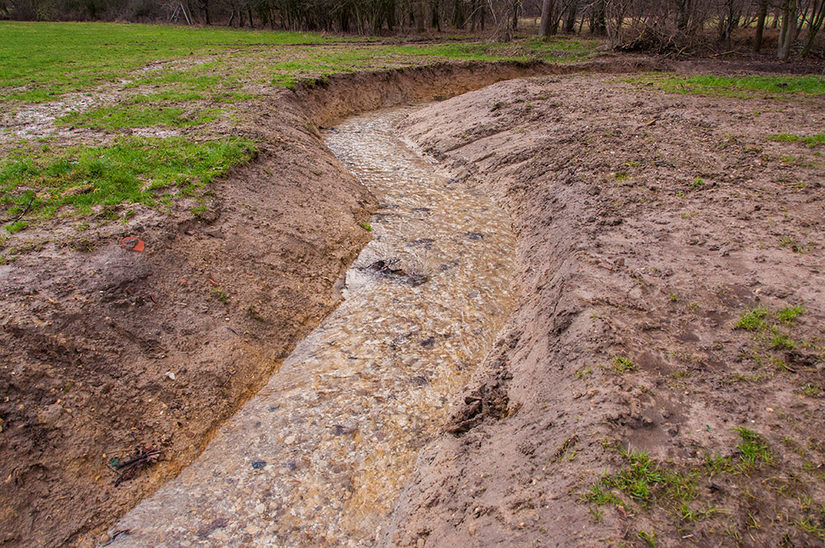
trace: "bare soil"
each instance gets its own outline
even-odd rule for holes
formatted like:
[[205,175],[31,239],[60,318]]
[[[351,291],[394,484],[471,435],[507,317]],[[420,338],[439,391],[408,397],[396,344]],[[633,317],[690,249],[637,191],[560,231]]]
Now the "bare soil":
[[[462,406],[440,438],[420,453],[416,473],[399,502],[382,544],[403,546],[582,545],[646,545],[640,534],[654,534],[659,546],[822,546],[825,523],[825,359],[825,270],[825,163],[819,150],[798,143],[772,142],[766,137],[777,133],[816,134],[825,126],[824,98],[740,99],[666,94],[618,82],[615,76],[584,75],[560,78],[544,77],[502,83],[421,109],[402,124],[406,135],[456,176],[475,182],[509,208],[519,241],[521,304],[462,398]],[[650,482],[650,498],[605,486],[618,502],[601,505],[586,497],[604,474],[629,469],[625,450],[648,453],[660,468],[694,480],[693,497],[666,492]],[[733,328],[744,312],[759,305],[770,311],[767,322],[794,341],[777,343],[768,327],[755,331]],[[738,427],[758,433],[770,454],[748,469]],[[776,318],[777,310],[801,304],[805,312],[787,323]],[[729,458],[729,471],[708,470],[705,456]],[[730,72],[734,65],[715,65],[715,72]]]
[[[621,457],[600,440],[615,441],[685,465],[699,461],[706,450],[735,453],[733,426],[744,424],[766,436],[779,464],[761,469],[746,480],[732,475],[714,495],[730,512],[696,524],[693,542],[732,540],[718,531],[725,519],[762,543],[781,539],[786,530],[796,542],[817,542],[794,526],[802,510],[776,511],[788,497],[768,488],[756,500],[743,496],[748,484],[799,477],[793,488],[823,503],[822,399],[798,392],[808,382],[822,387],[822,160],[802,144],[765,142],[769,133],[822,131],[822,100],[785,102],[668,96],[615,83],[616,76],[567,76],[505,83],[429,107],[408,124],[408,134],[461,176],[474,178],[508,207],[520,236],[522,305],[470,388],[475,394],[444,436],[421,455],[415,480],[399,504],[387,542],[485,545],[493,543],[600,544],[602,539],[634,541],[637,528],[653,529],[669,540],[680,536],[669,515],[624,513],[609,507],[597,523],[577,495]],[[0,266],[0,509],[0,545],[90,544],[102,536],[106,526],[198,456],[216,428],[262,385],[294,345],[340,301],[335,283],[370,236],[358,225],[377,204],[323,147],[315,129],[358,111],[451,96],[504,79],[535,74],[647,70],[663,66],[652,59],[611,58],[585,64],[562,66],[470,63],[334,77],[318,85],[280,92],[241,107],[239,127],[227,129],[261,141],[258,159],[211,186],[208,212],[196,218],[183,201],[169,214],[141,209],[128,225],[105,225],[79,234],[55,221],[8,239],[21,255],[11,264]],[[805,312],[793,325],[793,338],[810,343],[796,352],[774,352],[749,333],[729,328],[744,308],[758,301],[772,308],[804,302]],[[110,458],[123,460],[148,445],[162,450],[162,460],[117,485]],[[785,361],[792,371],[767,365],[764,380],[730,380],[757,376],[749,357],[754,351]],[[622,376],[609,368],[614,353],[629,356],[639,368]],[[145,251],[131,251],[121,244],[126,235],[143,239]],[[575,435],[575,459],[553,457]],[[746,510],[758,514],[760,529],[745,528]]]

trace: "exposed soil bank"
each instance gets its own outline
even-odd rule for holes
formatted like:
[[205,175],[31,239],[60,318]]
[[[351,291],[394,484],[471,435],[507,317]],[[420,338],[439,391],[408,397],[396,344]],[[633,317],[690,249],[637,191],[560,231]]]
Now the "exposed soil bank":
[[[369,237],[358,224],[374,206],[373,198],[338,163],[309,129],[297,104],[280,96],[263,105],[242,131],[257,136],[262,144],[258,160],[213,186],[209,209],[198,218],[182,207],[171,215],[151,214],[127,227],[111,227],[108,233],[77,236],[55,228],[57,236],[0,268],[0,283],[3,287],[0,384],[2,388],[0,450],[2,543],[59,545],[104,525],[175,473],[201,451],[212,430],[262,385],[299,338],[313,328],[341,299],[332,286]],[[127,458],[139,445],[161,447],[165,461],[114,487],[116,476],[106,465],[111,457]],[[122,248],[121,237],[134,234],[145,242],[145,252]]]
[[[241,106],[238,133],[256,138],[261,144],[257,161],[213,185],[208,210],[196,218],[183,202],[166,215],[141,208],[128,225],[108,225],[79,234],[55,221],[9,239],[20,254],[13,263],[1,266],[0,335],[0,478],[0,543],[14,545],[86,543],[100,535],[108,524],[175,474],[201,452],[212,432],[261,386],[291,350],[341,299],[333,285],[369,238],[359,224],[377,205],[367,191],[342,168],[322,143],[313,125],[325,125],[354,112],[459,93],[503,79],[551,71],[611,70],[608,62],[570,66],[469,63],[332,78],[323,86],[276,92],[261,102]],[[162,449],[164,460],[115,487],[116,474],[106,465],[113,458],[125,459],[146,445]],[[145,252],[130,251],[120,245],[124,236],[137,236],[145,242]],[[627,61],[645,69],[658,66],[653,60]]]
[[[461,177],[477,183],[509,208],[519,240],[521,304],[495,349],[464,394],[464,406],[439,439],[421,452],[414,477],[399,503],[383,544],[404,546],[587,545],[643,544],[654,535],[659,546],[772,545],[820,546],[825,525],[825,416],[823,343],[825,339],[825,228],[822,155],[801,143],[772,142],[767,137],[776,133],[817,134],[825,125],[823,97],[785,100],[714,98],[664,94],[617,83],[614,77],[582,75],[505,82],[422,109],[404,123],[406,135]],[[658,464],[642,466],[620,450],[647,451]],[[733,328],[746,311],[759,305],[751,330]],[[600,483],[601,474],[622,469],[625,475]],[[736,433],[739,426],[759,435]]]

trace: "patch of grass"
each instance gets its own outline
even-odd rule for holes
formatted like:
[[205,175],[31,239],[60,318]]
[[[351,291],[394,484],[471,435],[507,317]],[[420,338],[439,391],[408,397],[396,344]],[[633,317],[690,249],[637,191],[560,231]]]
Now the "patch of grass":
[[619,181],[624,181],[629,179],[629,174],[625,172],[618,172],[614,174],[615,179]]
[[762,464],[770,466],[773,464],[774,460],[766,441],[761,435],[744,427],[739,427],[734,430],[740,435],[740,441],[737,447],[740,454],[740,459],[741,463],[740,468],[743,473],[746,473],[753,469],[757,468]]
[[797,343],[786,334],[775,330],[770,340],[770,344],[771,348],[776,349],[794,349]]
[[780,142],[801,142],[812,148],[821,145],[825,145],[825,134],[816,134],[809,136],[801,136],[794,134],[776,134],[768,136],[768,140]]
[[718,507],[709,504],[704,508],[696,509],[692,509],[688,503],[682,503],[677,511],[679,516],[682,521],[695,522],[710,518],[722,512]]
[[822,394],[823,390],[818,386],[808,383],[800,389],[800,393],[810,397],[816,397]]
[[8,224],[4,227],[10,234],[14,234],[23,230],[29,226],[27,222],[22,220],[18,220]]
[[807,250],[793,237],[787,235],[780,238],[779,243],[780,247],[788,247],[795,253],[803,253]]
[[147,106],[138,102],[128,102],[121,104],[103,107],[82,112],[71,113],[58,119],[57,124],[63,126],[85,127],[112,131],[125,128],[139,128],[159,126],[182,128],[202,125],[216,119],[221,111],[217,109],[187,109],[175,106]]
[[796,305],[794,306],[790,306],[783,308],[778,311],[777,315],[780,321],[784,323],[788,324],[792,323],[795,319],[804,313],[804,307],[801,305]]
[[779,96],[796,95],[809,95],[816,96],[825,94],[825,77],[817,75],[806,75],[802,76],[788,75],[754,76],[730,77],[707,75],[682,76],[674,75],[650,76],[646,75],[623,80],[630,83],[652,87],[671,93],[734,97],[745,98],[758,94],[767,94]]
[[620,355],[616,355],[613,359],[613,365],[614,369],[621,373],[625,373],[630,372],[636,370],[636,367],[629,358]]
[[698,178],[693,182],[691,183],[691,187],[695,189],[695,188],[699,188],[703,187],[705,183],[703,179],[702,178]]
[[768,315],[768,310],[762,306],[758,306],[746,311],[739,319],[734,326],[735,329],[741,329],[751,331],[755,331],[760,330],[767,326],[765,319]]
[[797,524],[801,530],[818,538],[825,541],[825,512],[822,512],[818,521],[816,519],[809,516],[798,521]]
[[735,471],[735,466],[733,465],[731,457],[724,457],[720,455],[705,455],[704,460],[704,465],[708,475],[712,476],[724,473],[730,473]]
[[6,206],[6,215],[15,215],[22,211],[34,195],[30,213],[49,218],[65,207],[68,213],[87,215],[97,206],[108,207],[116,217],[117,213],[112,207],[125,203],[142,203],[151,206],[169,201],[178,196],[191,194],[232,168],[251,159],[255,151],[253,143],[247,139],[234,138],[197,142],[182,138],[146,138],[124,137],[109,145],[88,147],[80,146],[38,153],[27,146],[17,149],[4,161],[0,161],[0,206]]
[[611,505],[624,507],[625,505],[621,499],[608,488],[600,483],[591,486],[589,490],[583,495],[582,500],[597,505]]
[[645,508],[658,499],[677,500],[683,502],[688,502],[696,496],[696,484],[694,475],[686,475],[661,465],[642,452],[624,452],[623,455],[627,463],[620,471],[612,475],[605,476],[600,480],[603,487],[617,489]]
[[312,86],[325,84],[325,78],[330,75],[369,69],[379,69],[420,63],[422,57],[432,62],[454,60],[495,61],[520,61],[539,60],[549,62],[566,62],[587,59],[595,54],[599,41],[565,39],[547,42],[533,38],[516,40],[506,44],[486,41],[472,42],[451,42],[423,45],[402,45],[357,47],[293,48],[291,59],[270,64],[270,84],[274,86],[292,88],[299,82]]
[[328,44],[344,42],[348,39],[312,33],[240,31],[216,28],[194,28],[177,26],[97,23],[37,23],[0,21],[0,100],[19,100],[31,102],[47,101],[63,94],[88,88],[118,78],[153,61],[166,60],[195,55],[205,55],[232,51],[236,53],[268,47],[302,44]]
[[212,289],[212,295],[218,300],[224,303],[228,302],[229,298],[228,294],[220,287],[216,287]]

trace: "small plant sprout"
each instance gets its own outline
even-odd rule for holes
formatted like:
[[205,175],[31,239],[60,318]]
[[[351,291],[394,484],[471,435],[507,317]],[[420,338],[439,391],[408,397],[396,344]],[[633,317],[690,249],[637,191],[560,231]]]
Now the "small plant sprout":
[[619,355],[615,355],[613,361],[613,366],[617,371],[621,373],[625,373],[630,372],[636,370],[636,367],[629,358]]
[[372,232],[372,227],[370,223],[365,221],[362,221],[358,223],[361,228],[368,232]]
[[656,536],[655,532],[648,532],[641,529],[638,533],[638,537],[642,540],[649,546],[653,547],[657,546]]

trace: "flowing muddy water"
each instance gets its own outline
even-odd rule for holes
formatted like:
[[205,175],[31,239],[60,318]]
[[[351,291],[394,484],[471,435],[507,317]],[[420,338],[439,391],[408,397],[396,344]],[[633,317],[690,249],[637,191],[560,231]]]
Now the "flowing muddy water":
[[374,236],[346,275],[345,301],[294,350],[264,388],[227,422],[201,456],[174,479],[124,517],[113,530],[129,530],[131,534],[118,536],[116,545],[371,545],[411,471],[418,452],[442,427],[451,402],[491,346],[513,304],[514,240],[508,217],[481,192],[440,175],[433,166],[406,147],[393,128],[403,111],[380,112],[351,119],[326,135],[326,144],[376,195],[382,205],[371,221]]

